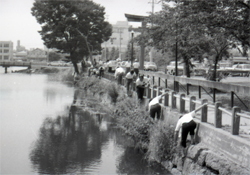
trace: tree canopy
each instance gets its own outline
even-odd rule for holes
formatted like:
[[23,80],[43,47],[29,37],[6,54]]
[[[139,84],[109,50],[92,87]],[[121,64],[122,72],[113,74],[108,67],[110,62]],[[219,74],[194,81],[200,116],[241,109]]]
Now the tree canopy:
[[56,48],[59,52],[66,53],[70,54],[70,58],[75,68],[75,70],[78,74],[77,62],[83,59],[83,57],[88,55],[92,56],[92,51],[101,51],[101,43],[108,40],[112,33],[112,26],[108,22],[104,21],[105,8],[97,4],[90,0],[66,1],[42,0],[36,0],[33,5],[32,10],[32,15],[36,17],[38,23],[42,25],[42,30],[39,32],[43,40],[45,45],[49,48]]
[[[191,58],[195,58],[201,61],[202,57],[201,56],[205,53],[213,53],[214,57],[213,59],[214,67],[214,76],[212,76],[211,80],[216,80],[216,63],[228,52],[226,52],[229,48],[236,47],[241,51],[243,55],[246,55],[250,45],[250,1],[229,0],[221,1],[214,0],[212,1],[201,0],[197,1],[187,0],[174,0],[175,4],[171,7],[168,3],[164,3],[162,11],[149,16],[148,21],[152,25],[148,25],[147,35],[144,35],[141,41],[150,45],[163,52],[172,52],[174,57],[179,59],[183,59],[186,65],[186,75],[189,76],[189,67],[193,65],[190,61]],[[163,0],[163,2],[169,2],[172,0]]]

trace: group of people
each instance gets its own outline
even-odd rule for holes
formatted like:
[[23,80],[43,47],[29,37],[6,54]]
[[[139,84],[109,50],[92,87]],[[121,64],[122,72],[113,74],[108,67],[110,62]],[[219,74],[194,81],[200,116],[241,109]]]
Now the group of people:
[[[190,134],[191,140],[191,144],[195,143],[194,137],[195,131],[197,125],[195,121],[194,120],[195,114],[207,104],[202,105],[196,109],[186,114],[180,116],[176,125],[174,139],[176,143],[179,137],[181,139],[180,140],[179,144],[184,148],[185,148],[187,144],[186,143],[188,134]],[[132,68],[126,75],[125,71],[122,67],[118,67],[115,72],[115,77],[117,81],[118,84],[122,84],[122,80],[125,75],[127,90],[127,92],[129,95],[132,89],[132,83],[135,81],[138,100],[141,101],[143,100],[144,91],[145,87],[150,86],[150,80],[149,76],[145,77],[143,74],[139,74],[138,77]],[[154,120],[158,120],[162,117],[163,113],[163,106],[161,103],[162,98],[169,92],[167,92],[149,100],[148,106],[148,110],[150,117]]]
[[93,64],[88,70],[88,76],[95,75],[97,78],[98,76],[100,80],[102,76],[103,78],[104,73],[104,69],[105,70],[103,66],[98,66],[100,67],[95,66],[94,68]]

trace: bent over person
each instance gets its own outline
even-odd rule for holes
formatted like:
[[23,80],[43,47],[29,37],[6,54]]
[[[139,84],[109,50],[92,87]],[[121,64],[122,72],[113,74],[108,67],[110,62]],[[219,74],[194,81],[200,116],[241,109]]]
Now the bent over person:
[[150,117],[154,119],[155,119],[155,115],[157,115],[157,119],[160,119],[162,108],[161,104],[160,103],[161,98],[166,94],[167,94],[167,92],[163,94],[156,97],[149,101],[148,108],[149,114],[150,112]]
[[181,134],[181,146],[186,147],[186,142],[188,134],[190,133],[191,139],[191,144],[194,144],[194,131],[196,127],[197,124],[196,123],[193,119],[195,117],[195,113],[200,110],[203,106],[207,105],[207,103],[204,104],[195,110],[188,113],[180,117],[177,123],[175,130],[175,134],[174,139],[176,143],[179,133],[180,130]]

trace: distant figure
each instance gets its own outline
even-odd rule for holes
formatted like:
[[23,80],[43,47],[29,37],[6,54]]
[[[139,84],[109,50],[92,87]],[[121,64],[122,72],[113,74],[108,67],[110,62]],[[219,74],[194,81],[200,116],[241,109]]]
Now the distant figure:
[[97,63],[95,59],[93,61],[93,66],[96,67]]
[[134,70],[129,70],[131,71],[126,74],[127,86],[127,93],[129,93],[132,89],[132,85],[133,81],[136,76],[136,73],[135,75]]
[[136,81],[136,87],[138,99],[141,101],[143,100],[144,90],[144,89],[146,85],[146,83],[144,81],[144,75],[139,75],[139,77]]
[[94,69],[93,65],[92,64],[90,68],[89,66],[88,73],[89,78],[93,73]]
[[125,74],[125,71],[122,67],[118,66],[118,67],[115,71],[115,76],[114,74],[115,78],[116,80],[117,78],[117,83],[121,85],[122,83],[122,79]]
[[102,76],[103,78],[104,74],[104,70],[105,70],[103,66],[100,66],[99,69],[99,78],[100,80]]
[[86,63],[84,59],[83,59],[81,62],[81,72],[84,72],[84,67],[85,69]]
[[196,123],[193,119],[193,116],[194,118],[196,112],[200,110],[203,106],[207,105],[207,103],[204,104],[195,110],[188,113],[180,117],[177,123],[175,130],[175,134],[174,138],[175,142],[176,142],[179,135],[179,131],[181,130],[180,135],[181,133],[181,143],[180,141],[181,146],[185,148],[186,146],[186,142],[188,134],[189,133],[190,133],[191,139],[191,144],[194,144],[194,131],[196,127]]
[[162,106],[160,103],[160,101],[165,94],[167,94],[167,92],[165,93],[160,95],[150,100],[149,99],[148,109],[151,118],[155,119],[155,116],[156,114],[157,116],[156,118],[159,119],[160,119],[161,116]]

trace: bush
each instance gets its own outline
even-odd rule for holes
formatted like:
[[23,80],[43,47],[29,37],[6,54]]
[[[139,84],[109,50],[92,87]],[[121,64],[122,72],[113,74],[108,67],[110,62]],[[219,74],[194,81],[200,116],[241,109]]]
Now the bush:
[[174,133],[174,127],[172,127],[164,122],[159,122],[152,127],[151,126],[150,135],[150,140],[148,148],[147,157],[149,161],[153,161],[156,160],[161,162],[167,160],[172,160],[173,157],[175,152]]
[[112,83],[108,86],[107,91],[108,89],[108,94],[111,99],[111,102],[115,104],[116,104],[118,96],[119,96],[119,88],[117,84],[113,83]]
[[117,102],[116,106],[117,108],[116,113],[118,116],[118,126],[129,136],[133,139],[135,143],[135,147],[142,150],[147,150],[149,142],[149,134],[150,128],[153,123],[151,119],[151,118],[148,117],[148,114],[144,108],[137,102],[136,98],[125,98],[124,100],[120,101]]

